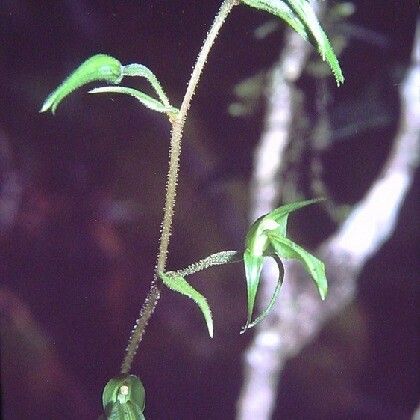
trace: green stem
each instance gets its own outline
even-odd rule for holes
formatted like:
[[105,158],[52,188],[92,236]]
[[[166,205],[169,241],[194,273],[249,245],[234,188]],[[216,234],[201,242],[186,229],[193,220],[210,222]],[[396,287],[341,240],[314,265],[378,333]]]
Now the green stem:
[[224,0],[214,20],[201,49],[196,62],[179,112],[174,119],[172,123],[171,139],[169,157],[169,166],[163,220],[161,226],[161,233],[157,260],[154,277],[149,292],[141,309],[139,317],[135,325],[130,337],[121,369],[122,374],[130,371],[132,362],[145,331],[147,325],[150,318],[153,313],[160,296],[161,282],[158,277],[158,273],[165,271],[168,250],[170,238],[175,202],[179,168],[179,163],[183,130],[190,104],[211,48],[224,22],[234,6],[239,4],[239,0]]
[[160,243],[156,269],[157,273],[165,271],[166,262],[171,231],[173,213],[175,202],[181,147],[182,134],[190,104],[211,48],[223,24],[233,7],[240,2],[237,0],[225,0],[222,4],[214,20],[211,28],[207,35],[197,59],[182,103],[178,114],[172,125],[172,133],[170,151],[170,158],[164,215],[162,225]]

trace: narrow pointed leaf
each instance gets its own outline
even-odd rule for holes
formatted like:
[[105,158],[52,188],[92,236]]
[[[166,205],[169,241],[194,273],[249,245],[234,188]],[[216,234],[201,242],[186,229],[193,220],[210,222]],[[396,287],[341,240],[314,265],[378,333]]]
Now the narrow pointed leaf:
[[166,106],[157,100],[142,92],[132,88],[115,86],[115,87],[109,86],[111,87],[101,87],[90,90],[89,92],[94,94],[99,93],[113,93],[126,94],[131,96],[135,98],[145,106],[152,110],[170,115],[176,114],[178,111],[177,109],[170,106]]
[[308,39],[307,29],[301,20],[285,1],[279,0],[242,0],[242,2],[254,8],[265,11],[282,19],[306,40]]
[[135,63],[127,65],[125,67],[124,65],[122,70],[124,76],[138,76],[146,78],[152,86],[157,94],[160,100],[165,106],[170,107],[169,100],[156,76],[154,74],[150,69],[143,65]]
[[84,62],[64,80],[64,82],[49,95],[45,101],[40,111],[41,112],[45,112],[49,110],[54,114],[56,109],[63,99],[75,90],[84,85],[94,81],[105,81],[112,84],[116,84],[120,83],[123,77],[121,63],[116,59],[110,56],[103,54],[98,54],[88,59]]
[[247,322],[244,328],[245,331],[251,322],[253,312],[255,303],[255,299],[259,285],[261,272],[263,264],[263,255],[254,255],[250,249],[246,249],[244,253],[244,258],[245,272],[247,284]]
[[275,303],[278,297],[281,287],[283,280],[283,268],[280,260],[278,260],[279,274],[279,276],[277,284],[269,303],[265,310],[253,321],[251,322],[247,322],[247,323],[243,328],[241,332],[241,334],[245,332],[246,330],[251,328],[255,326],[264,319],[265,319],[271,310]]
[[313,200],[308,200],[290,203],[282,206],[270,212],[266,217],[269,217],[279,224],[279,228],[275,230],[280,233],[282,236],[286,236],[286,230],[288,217],[289,213],[312,204],[324,200],[322,199],[311,199]]
[[213,338],[213,323],[211,311],[209,306],[205,297],[197,291],[186,281],[184,277],[177,275],[172,272],[167,272],[165,273],[159,273],[159,275],[165,285],[170,289],[186,296],[190,298],[197,304],[201,311],[205,319],[210,337]]
[[254,8],[266,11],[284,20],[297,32],[304,38],[312,42],[318,50],[323,60],[327,61],[335,77],[337,84],[343,83],[344,79],[339,63],[328,39],[319,22],[313,9],[307,0],[242,0],[243,3]]
[[287,0],[290,5],[308,28],[312,35],[322,59],[327,61],[335,77],[338,86],[345,81],[337,58],[327,37],[321,26],[313,9],[307,0]]
[[268,235],[271,245],[276,255],[280,258],[298,259],[303,264],[306,270],[311,276],[315,283],[322,299],[324,300],[327,294],[328,287],[325,272],[325,267],[324,263],[295,243],[287,238],[280,235],[274,232],[269,232]]

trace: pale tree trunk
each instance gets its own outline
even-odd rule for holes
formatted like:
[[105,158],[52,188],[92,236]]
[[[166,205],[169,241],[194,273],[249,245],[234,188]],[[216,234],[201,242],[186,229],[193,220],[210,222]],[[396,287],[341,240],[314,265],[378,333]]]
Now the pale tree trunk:
[[[418,27],[413,50],[412,64],[400,88],[401,102],[401,113],[399,126],[390,155],[382,171],[362,200],[357,204],[337,231],[321,245],[316,253],[325,262],[329,286],[329,297],[322,303],[312,283],[298,263],[286,262],[284,281],[278,302],[267,319],[256,327],[255,335],[245,355],[243,383],[237,405],[237,420],[263,420],[270,419],[275,408],[279,379],[286,362],[301,351],[316,335],[328,319],[342,310],[354,297],[359,273],[366,263],[393,234],[401,206],[412,182],[414,171],[418,164],[420,129],[420,101],[418,88],[420,84],[419,52],[420,48],[420,35]],[[280,171],[284,164],[284,152],[289,141],[295,103],[293,82],[298,78],[304,65],[308,47],[298,36],[290,32],[287,36],[284,50],[273,74],[269,93],[268,112],[264,133],[255,154],[255,165],[251,189],[251,208],[250,215],[252,220],[278,206],[278,180]],[[277,282],[277,266],[267,262],[264,268],[260,296],[262,302],[267,302]]]

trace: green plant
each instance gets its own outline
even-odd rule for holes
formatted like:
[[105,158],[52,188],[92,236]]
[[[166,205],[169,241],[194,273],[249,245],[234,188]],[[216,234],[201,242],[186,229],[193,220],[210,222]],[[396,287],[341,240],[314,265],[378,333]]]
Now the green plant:
[[[224,251],[213,254],[183,269],[168,271],[166,265],[176,195],[182,134],[191,101],[210,50],[225,20],[234,6],[241,4],[268,12],[284,20],[297,32],[316,46],[322,58],[328,62],[338,85],[344,80],[336,57],[324,32],[307,0],[224,0],[199,53],[180,108],[172,106],[156,76],[146,67],[140,64],[123,65],[116,59],[104,54],[96,55],[83,62],[45,101],[40,112],[50,111],[54,114],[61,101],[77,88],[94,81],[104,81],[110,84],[119,85],[125,77],[132,76],[143,77],[149,82],[156,94],[157,99],[133,88],[119,86],[108,86],[93,89],[89,93],[117,93],[130,95],[152,110],[166,114],[172,124],[169,165],[164,213],[154,278],[129,341],[121,369],[121,375],[110,380],[104,389],[103,402],[106,417],[112,419],[127,419],[144,418],[144,389],[138,378],[129,374],[133,360],[150,318],[159,299],[162,289],[166,287],[190,298],[197,304],[205,319],[210,337],[214,336],[211,310],[205,298],[187,282],[186,277],[196,272],[218,265],[236,262],[243,260],[247,285],[247,320],[242,332],[264,319],[275,302],[282,282],[282,257],[300,260],[313,279],[322,299],[326,298],[327,286],[324,264],[286,237],[287,218],[291,212],[318,201],[312,200],[292,203],[278,208],[254,221],[247,234],[243,251]],[[264,257],[273,257],[281,268],[278,284],[266,309],[256,319],[252,320],[255,299],[258,289]]]

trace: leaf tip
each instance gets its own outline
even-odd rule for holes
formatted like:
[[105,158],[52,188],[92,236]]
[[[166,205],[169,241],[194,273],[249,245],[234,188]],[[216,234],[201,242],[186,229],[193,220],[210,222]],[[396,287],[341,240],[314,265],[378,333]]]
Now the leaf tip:
[[344,79],[345,80],[343,75],[341,75],[337,77],[336,78],[337,87],[341,87],[339,86],[342,85],[344,83]]
[[183,295],[188,297],[194,301],[197,305],[201,311],[205,319],[209,334],[212,339],[213,337],[213,322],[211,310],[209,306],[205,297],[191,286],[185,279],[183,276],[178,275],[174,272],[159,272],[159,276],[165,285],[170,289]]
[[89,94],[92,94],[103,93],[105,92],[101,89],[105,89],[102,87],[97,87],[99,88],[94,88],[88,91]]
[[207,322],[207,326],[210,338],[213,338],[214,337],[214,333],[213,324],[212,320],[211,320]]
[[53,114],[55,113],[55,109],[56,107],[51,97],[49,96],[44,102],[41,109],[40,108],[39,113],[43,113],[49,111]]
[[328,292],[328,288],[326,287],[320,287],[319,289],[319,293],[322,301],[324,301],[326,299]]
[[205,319],[205,320],[210,338],[213,338],[214,334],[214,330],[213,321],[211,310],[207,302],[207,299],[203,297],[203,302],[199,303],[196,299],[195,301],[198,305]]
[[245,325],[242,328],[240,332],[240,335],[244,334],[250,327],[250,321],[247,321]]

